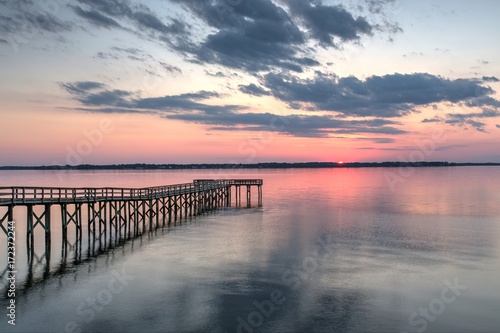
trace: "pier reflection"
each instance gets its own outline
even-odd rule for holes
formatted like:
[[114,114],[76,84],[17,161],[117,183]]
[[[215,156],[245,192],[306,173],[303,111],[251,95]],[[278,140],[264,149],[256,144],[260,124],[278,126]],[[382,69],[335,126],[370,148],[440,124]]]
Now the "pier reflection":
[[[16,287],[17,294],[25,294],[31,289],[41,286],[48,279],[55,277],[59,277],[62,282],[62,277],[74,273],[74,281],[78,279],[77,271],[75,267],[81,265],[88,265],[88,272],[94,272],[102,263],[106,268],[111,258],[118,254],[124,255],[133,253],[135,249],[155,240],[157,237],[167,235],[175,227],[191,224],[198,217],[194,217],[178,221],[165,225],[159,225],[152,229],[144,229],[140,228],[129,236],[122,234],[107,240],[103,234],[100,238],[82,240],[82,238],[70,239],[65,239],[61,244],[60,256],[51,255],[51,251],[44,247],[40,249],[29,249],[26,263],[18,265],[18,273]],[[0,301],[7,297],[8,289],[8,285],[2,285],[0,291]],[[0,280],[5,281],[10,268],[6,266],[2,271],[0,275]],[[101,261],[99,258],[105,258]]]

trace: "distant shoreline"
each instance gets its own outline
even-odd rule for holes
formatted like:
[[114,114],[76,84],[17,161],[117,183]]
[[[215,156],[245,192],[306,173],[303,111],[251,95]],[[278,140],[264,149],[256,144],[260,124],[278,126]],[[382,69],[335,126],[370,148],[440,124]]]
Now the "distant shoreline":
[[85,164],[73,166],[69,165],[61,166],[56,165],[44,166],[0,166],[0,170],[175,170],[198,169],[286,169],[309,168],[374,168],[383,167],[387,168],[404,167],[446,167],[469,166],[500,166],[500,163],[466,163],[444,162],[404,162],[389,161],[385,162],[348,162],[344,163],[334,162],[296,162],[292,163],[280,162],[256,163],[228,164],[203,163],[201,164],[141,164],[143,163],[131,164],[95,165]]

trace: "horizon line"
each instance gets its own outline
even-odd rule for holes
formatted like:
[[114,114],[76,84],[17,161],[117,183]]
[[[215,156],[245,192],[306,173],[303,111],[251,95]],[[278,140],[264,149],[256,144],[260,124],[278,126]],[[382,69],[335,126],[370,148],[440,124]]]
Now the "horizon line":
[[313,161],[309,162],[268,162],[246,163],[135,163],[101,164],[56,165],[40,165],[30,166],[26,165],[0,166],[0,170],[70,170],[74,169],[79,170],[91,170],[106,169],[110,170],[131,169],[213,169],[239,168],[241,169],[264,168],[331,168],[354,167],[392,167],[411,166],[416,167],[449,166],[500,166],[500,162],[459,162],[437,161],[421,161],[417,162],[405,161],[360,162],[345,162],[341,161],[335,162],[326,162]]

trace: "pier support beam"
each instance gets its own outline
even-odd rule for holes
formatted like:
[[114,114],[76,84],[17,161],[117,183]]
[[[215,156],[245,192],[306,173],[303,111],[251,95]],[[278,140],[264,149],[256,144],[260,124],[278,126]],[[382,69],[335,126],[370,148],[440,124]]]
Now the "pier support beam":
[[262,201],[263,201],[262,194],[262,185],[258,185],[257,188],[258,186],[258,207],[262,207],[263,206]]
[[44,205],[44,211],[39,217],[34,210],[34,205],[27,205],[27,234],[26,238],[27,242],[28,254],[32,253],[34,249],[34,234],[36,226],[40,224],[44,230],[45,234],[45,244],[46,252],[49,251],[50,253],[51,235],[51,228],[50,223],[51,219],[50,212],[51,205],[47,204],[48,205]]
[[[92,239],[94,246],[96,240],[99,240],[99,246],[101,249],[102,242],[102,238],[104,238],[104,242],[106,245],[106,206],[106,202],[97,202],[93,203],[88,203],[88,233],[89,243]],[[95,236],[98,231],[98,237]]]
[[[8,229],[8,223],[13,221],[13,207],[14,206],[11,205],[7,206],[7,210],[3,216],[1,214],[0,217],[0,227],[3,231],[7,237],[7,242],[6,240],[7,247],[9,246],[8,237],[9,232]],[[4,222],[6,222],[6,226],[3,225]]]

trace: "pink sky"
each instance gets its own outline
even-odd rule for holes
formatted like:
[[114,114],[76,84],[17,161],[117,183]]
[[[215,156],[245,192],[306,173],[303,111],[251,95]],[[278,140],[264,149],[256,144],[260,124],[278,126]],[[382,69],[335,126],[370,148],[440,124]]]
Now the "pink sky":
[[[139,1],[123,2],[130,12],[141,10],[141,16],[118,15],[107,8],[84,4],[74,7],[63,4],[49,8],[39,4],[1,4],[0,9],[15,19],[10,28],[0,23],[0,58],[2,69],[0,73],[0,165],[104,164],[119,163],[251,163],[275,161],[359,161],[412,160],[471,162],[500,162],[500,81],[500,48],[495,41],[500,28],[496,15],[500,6],[495,0],[479,7],[467,2],[427,1],[416,3],[389,1],[376,8],[345,1],[341,7],[332,7],[327,0],[306,10],[290,2],[266,0],[266,12],[256,3],[235,3],[231,10],[210,17],[211,9],[167,1],[162,5]],[[316,11],[325,13],[331,23],[341,16],[346,17],[340,30],[312,16]],[[44,19],[35,22],[22,19],[35,14]]]

